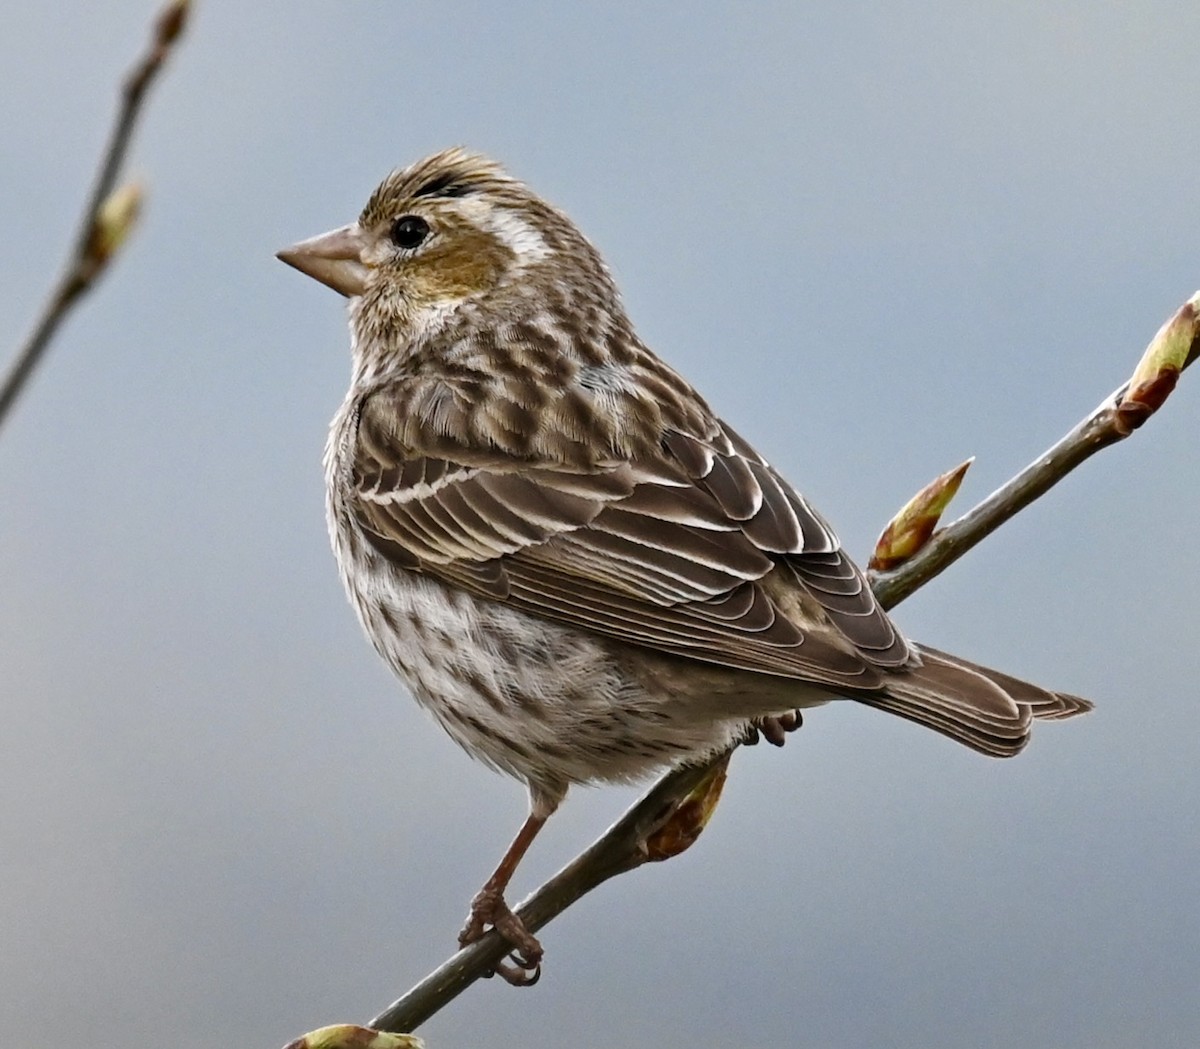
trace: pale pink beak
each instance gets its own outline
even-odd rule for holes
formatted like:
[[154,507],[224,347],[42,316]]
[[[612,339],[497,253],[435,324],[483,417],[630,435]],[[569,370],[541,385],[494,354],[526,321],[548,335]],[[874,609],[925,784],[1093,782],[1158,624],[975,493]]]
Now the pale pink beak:
[[364,292],[369,270],[362,257],[365,241],[359,226],[354,224],[300,242],[277,253],[277,258],[347,297],[359,296]]

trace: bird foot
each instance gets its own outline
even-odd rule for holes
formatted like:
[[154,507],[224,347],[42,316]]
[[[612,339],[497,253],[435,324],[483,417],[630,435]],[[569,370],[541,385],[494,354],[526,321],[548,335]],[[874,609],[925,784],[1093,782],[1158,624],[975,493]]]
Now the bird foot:
[[756,745],[761,737],[774,746],[783,746],[786,741],[786,735],[801,727],[803,722],[801,711],[795,710],[786,714],[761,718],[752,722],[741,742],[745,745]]
[[527,929],[519,917],[509,908],[500,890],[485,887],[473,898],[467,921],[458,938],[459,946],[465,947],[483,937],[490,925],[515,948],[507,961],[500,962],[494,971],[513,986],[531,986],[537,983],[541,974],[541,961],[545,952],[539,942]]

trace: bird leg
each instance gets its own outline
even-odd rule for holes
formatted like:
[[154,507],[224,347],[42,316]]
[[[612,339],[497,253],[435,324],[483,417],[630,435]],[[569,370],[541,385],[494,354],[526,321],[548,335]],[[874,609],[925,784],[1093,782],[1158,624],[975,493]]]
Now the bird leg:
[[747,730],[742,742],[743,746],[758,744],[760,736],[774,746],[784,746],[787,734],[800,728],[803,722],[801,711],[797,709],[786,714],[756,719]]
[[532,986],[539,978],[543,948],[505,901],[504,893],[519,863],[549,816],[532,811],[516,835],[494,872],[473,899],[467,921],[458,938],[460,948],[480,940],[489,924],[513,945],[512,963],[502,962],[495,969],[506,981],[515,986]]

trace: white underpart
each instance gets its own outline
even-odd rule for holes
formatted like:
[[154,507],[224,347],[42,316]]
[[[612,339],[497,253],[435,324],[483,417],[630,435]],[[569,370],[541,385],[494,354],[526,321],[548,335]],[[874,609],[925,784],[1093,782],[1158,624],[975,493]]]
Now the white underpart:
[[413,313],[411,321],[411,343],[417,344],[434,338],[439,334],[463,300],[461,296],[438,300]]

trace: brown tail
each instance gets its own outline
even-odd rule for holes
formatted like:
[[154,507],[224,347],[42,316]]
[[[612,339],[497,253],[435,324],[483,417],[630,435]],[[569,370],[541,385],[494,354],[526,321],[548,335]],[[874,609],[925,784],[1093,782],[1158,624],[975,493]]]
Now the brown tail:
[[996,757],[1012,757],[1028,743],[1032,719],[1061,720],[1092,710],[1092,702],[1069,694],[1055,692],[926,646],[918,646],[923,665],[890,678],[883,693],[857,697],[861,702],[922,724],[978,751]]

